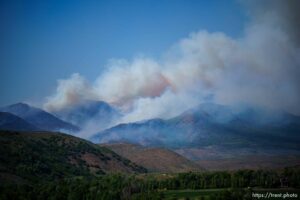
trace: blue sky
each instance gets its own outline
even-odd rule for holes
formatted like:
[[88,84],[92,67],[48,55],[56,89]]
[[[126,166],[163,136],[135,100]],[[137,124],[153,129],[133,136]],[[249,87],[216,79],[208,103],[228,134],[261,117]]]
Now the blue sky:
[[229,0],[202,1],[198,0],[135,0],[127,1],[121,0],[93,1],[61,0],[27,1],[1,0],[0,5],[0,23],[1,27],[0,38],[0,69],[1,93],[0,106],[22,101],[42,99],[55,90],[57,79],[65,78],[73,73],[78,72],[90,80],[94,80],[101,72],[110,58],[121,58],[130,59],[140,54],[155,58],[159,57],[175,43],[182,38],[188,36],[191,32],[204,29],[210,32],[220,31],[234,38],[240,37],[247,19],[246,13],[237,1]]

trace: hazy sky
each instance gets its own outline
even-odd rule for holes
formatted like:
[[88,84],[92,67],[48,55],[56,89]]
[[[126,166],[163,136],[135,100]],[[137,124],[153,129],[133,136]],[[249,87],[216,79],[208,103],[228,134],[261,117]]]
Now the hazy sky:
[[54,91],[57,85],[57,79],[67,78],[73,73],[79,73],[89,80],[93,82],[105,67],[109,60],[113,58],[129,60],[139,55],[143,55],[152,58],[157,59],[176,42],[194,32],[205,30],[211,32],[220,31],[233,38],[237,38],[242,35],[247,18],[247,14],[238,1],[224,0],[207,1],[195,0],[137,0],[123,1],[107,0],[97,1],[57,0],[30,1],[0,0],[0,71],[1,91],[0,106],[22,101],[40,100]]

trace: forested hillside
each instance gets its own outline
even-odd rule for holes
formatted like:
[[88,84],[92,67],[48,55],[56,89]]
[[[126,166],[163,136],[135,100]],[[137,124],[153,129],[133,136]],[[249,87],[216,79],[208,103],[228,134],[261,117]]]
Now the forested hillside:
[[[150,199],[148,200],[189,199],[222,200],[251,200],[253,192],[260,192],[271,191],[274,193],[284,193],[299,194],[299,184],[300,172],[299,168],[288,168],[281,171],[270,171],[260,170],[256,171],[250,170],[241,170],[233,172],[210,172],[170,174],[153,174],[135,175],[117,174],[101,175],[97,177],[86,177],[57,180],[53,182],[44,182],[31,185],[20,185],[22,186],[12,185],[0,186],[0,199],[7,200],[12,199],[16,200],[20,199],[24,200],[31,199],[41,199],[80,200],[84,199],[99,200],[137,200]],[[291,188],[282,188],[282,179],[288,180],[285,184]]]
[[77,176],[90,176],[112,172],[136,173],[147,172],[144,168],[139,166],[104,147],[100,147],[85,140],[61,133],[39,132],[18,132],[0,131],[0,183],[23,183],[40,181],[41,180],[46,181]]

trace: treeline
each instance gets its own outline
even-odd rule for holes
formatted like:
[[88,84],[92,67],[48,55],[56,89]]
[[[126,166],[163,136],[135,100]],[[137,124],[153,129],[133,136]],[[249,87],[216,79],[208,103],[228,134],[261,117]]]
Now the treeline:
[[223,188],[240,188],[251,187],[272,188],[276,188],[281,187],[282,184],[289,187],[300,188],[300,168],[287,168],[282,171],[268,170],[240,170],[233,172],[222,171],[220,172],[208,172],[196,173],[192,172],[188,173],[180,173],[173,177],[167,178],[161,178],[161,180],[157,180],[157,178],[153,177],[149,177],[147,180],[147,186],[149,190],[158,189],[178,190],[181,189],[200,189]]
[[293,187],[299,187],[300,174],[298,170],[292,169],[287,169],[283,173],[279,173],[275,171],[270,171],[260,170],[256,171],[252,170],[240,170],[233,173],[227,172],[226,171],[222,172],[193,173],[183,173],[173,178],[158,182],[158,188],[164,188],[177,190],[178,189],[198,189],[221,188],[234,188],[255,187],[272,188],[276,188],[281,186],[281,181],[285,180],[284,184]]
[[[193,189],[226,188],[242,188],[249,187],[272,188],[280,188],[283,180],[287,187],[300,188],[300,170],[297,168],[288,168],[283,171],[249,170],[241,170],[234,172],[225,172],[182,173],[174,175],[161,174],[155,175],[129,175],[119,174],[103,175],[96,177],[81,177],[57,180],[56,181],[39,183],[28,185],[4,185],[0,186],[0,199],[24,199],[45,200],[49,199],[74,200],[96,200],[100,199],[104,200],[133,199],[163,199],[164,195],[163,191],[170,190]],[[227,190],[215,197],[223,200],[226,196],[232,199],[245,199],[246,190],[233,189]]]

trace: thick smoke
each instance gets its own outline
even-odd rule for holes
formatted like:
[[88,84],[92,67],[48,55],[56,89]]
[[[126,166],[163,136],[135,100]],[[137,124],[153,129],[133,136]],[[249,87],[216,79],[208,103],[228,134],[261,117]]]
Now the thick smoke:
[[58,80],[58,87],[57,87],[55,95],[48,97],[46,103],[44,104],[44,108],[49,111],[54,112],[60,111],[61,110],[67,107],[70,107],[74,105],[77,105],[84,101],[84,100],[97,99],[97,95],[93,93],[93,90],[91,85],[82,76],[77,73],[73,74],[72,74],[70,78],[65,80]]
[[242,37],[235,39],[230,37],[223,33],[210,33],[204,30],[190,34],[187,38],[181,40],[167,52],[163,59],[158,61],[143,57],[136,58],[131,61],[121,60],[116,60],[108,64],[108,70],[101,74],[94,83],[89,83],[78,74],[73,74],[69,79],[59,81],[57,92],[48,98],[44,108],[50,111],[56,111],[75,104],[85,99],[102,100],[121,108],[125,114],[120,122],[129,122],[159,117],[164,118],[170,118],[202,102],[209,101],[225,105],[238,104],[256,105],[284,110],[296,114],[300,115],[300,78],[300,59],[299,38],[300,34],[299,1],[268,1],[246,2],[251,19],[245,29]]

